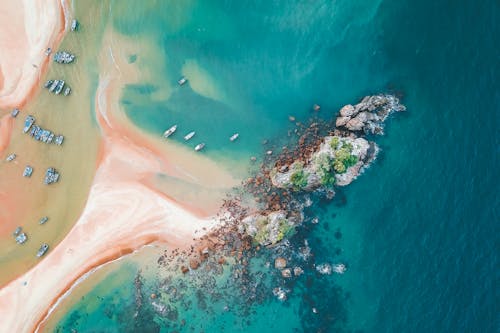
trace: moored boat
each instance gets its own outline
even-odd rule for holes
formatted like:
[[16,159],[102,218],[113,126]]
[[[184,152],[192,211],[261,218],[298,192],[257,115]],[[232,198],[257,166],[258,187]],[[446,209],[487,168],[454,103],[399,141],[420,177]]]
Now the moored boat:
[[197,145],[196,145],[194,149],[196,150],[194,151],[199,151],[203,149],[205,147],[205,143],[201,143]]
[[43,243],[37,253],[36,256],[40,258],[41,257],[46,253],[49,247],[49,245],[45,243]]
[[27,241],[27,237],[26,233],[22,232],[20,234],[15,237],[15,241],[19,244],[22,244],[26,242]]
[[25,120],[25,125],[23,131],[25,133],[27,133],[35,121],[35,118],[33,116],[29,115],[28,115]]
[[193,131],[184,136],[184,140],[187,141],[191,139],[195,134],[195,131]]
[[71,25],[71,31],[76,31],[78,29],[79,23],[76,19],[73,19]]
[[58,84],[54,92],[56,95],[60,94],[65,85],[65,81],[64,80],[60,80],[58,83]]
[[236,133],[234,134],[229,138],[231,142],[235,141],[239,136],[239,133]]
[[166,138],[167,138],[175,132],[177,128],[177,125],[174,125],[164,132],[163,136]]
[[178,80],[178,84],[181,86],[184,85],[187,81],[188,80],[184,77],[182,77]]
[[25,168],[24,173],[23,171],[23,176],[26,177],[31,177],[31,176],[33,172],[33,168],[31,166],[27,165]]
[[22,227],[18,226],[13,233],[13,236],[16,237],[21,233],[22,229]]

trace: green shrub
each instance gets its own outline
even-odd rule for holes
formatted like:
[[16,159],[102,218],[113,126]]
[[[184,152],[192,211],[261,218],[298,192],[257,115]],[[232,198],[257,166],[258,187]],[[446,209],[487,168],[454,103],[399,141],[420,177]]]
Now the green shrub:
[[339,142],[339,138],[337,137],[333,137],[330,142],[330,144],[331,148],[335,150],[336,149],[337,149]]
[[347,169],[343,162],[343,160],[339,159],[335,159],[334,163],[333,164],[334,169],[336,173],[341,174],[345,172],[346,172]]
[[348,168],[354,165],[358,162],[358,157],[354,155],[350,155],[345,161],[344,159],[344,164],[346,168]]
[[297,171],[296,171],[290,176],[290,180],[293,186],[294,190],[298,191],[302,189],[307,186],[307,175],[302,169]]
[[321,183],[323,186],[330,187],[334,185],[336,181],[335,174],[336,173],[330,172],[323,174],[321,178]]

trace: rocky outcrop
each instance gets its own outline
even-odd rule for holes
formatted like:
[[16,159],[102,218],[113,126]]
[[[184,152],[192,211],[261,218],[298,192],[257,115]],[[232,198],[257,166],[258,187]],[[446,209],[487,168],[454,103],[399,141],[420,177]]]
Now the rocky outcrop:
[[373,134],[383,134],[383,123],[390,114],[394,112],[406,111],[405,106],[399,103],[399,99],[392,95],[385,95],[381,94],[379,95],[367,96],[363,98],[361,102],[353,106],[349,104],[341,108],[339,115],[336,119],[336,127],[341,127],[354,132],[361,132]]
[[340,186],[345,186],[352,182],[361,172],[364,166],[374,158],[378,150],[375,143],[371,143],[363,138],[332,136],[327,136],[317,150],[306,163],[297,161],[290,166],[279,170],[274,169],[270,174],[271,179],[273,186],[280,188],[291,189],[295,191],[313,191],[319,189],[331,188],[335,185]]

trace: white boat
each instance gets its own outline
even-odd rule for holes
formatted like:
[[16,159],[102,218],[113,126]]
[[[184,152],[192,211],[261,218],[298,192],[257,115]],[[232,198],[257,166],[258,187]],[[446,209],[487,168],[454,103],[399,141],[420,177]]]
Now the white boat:
[[199,151],[203,149],[205,147],[205,143],[201,143],[197,145],[196,145],[194,149],[196,150],[194,151]]
[[187,141],[191,139],[195,134],[195,131],[193,131],[184,136],[184,140]]
[[16,158],[16,154],[13,153],[13,154],[8,155],[6,159],[7,162],[9,162],[15,159]]
[[188,80],[184,77],[182,77],[178,80],[178,84],[181,86],[184,85],[187,81]]
[[164,132],[163,136],[166,138],[167,138],[175,132],[177,128],[177,125],[175,125],[173,126]]
[[239,133],[237,133],[233,134],[230,138],[231,143],[232,142],[236,140],[239,136]]

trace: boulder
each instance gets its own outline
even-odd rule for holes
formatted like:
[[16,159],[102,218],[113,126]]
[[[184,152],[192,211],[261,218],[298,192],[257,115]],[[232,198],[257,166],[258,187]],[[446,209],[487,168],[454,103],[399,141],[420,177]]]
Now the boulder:
[[349,104],[347,105],[346,105],[340,109],[340,115],[343,117],[351,117],[356,114],[355,110],[356,111],[353,105]]
[[352,118],[354,119],[349,120],[345,126],[348,129],[351,131],[361,131],[363,128],[364,124],[361,120],[357,118]]
[[346,116],[338,116],[336,120],[336,127],[341,127],[346,125],[351,118]]
[[286,259],[281,257],[279,257],[275,259],[275,264],[274,264],[276,269],[284,269],[286,267],[287,263]]

